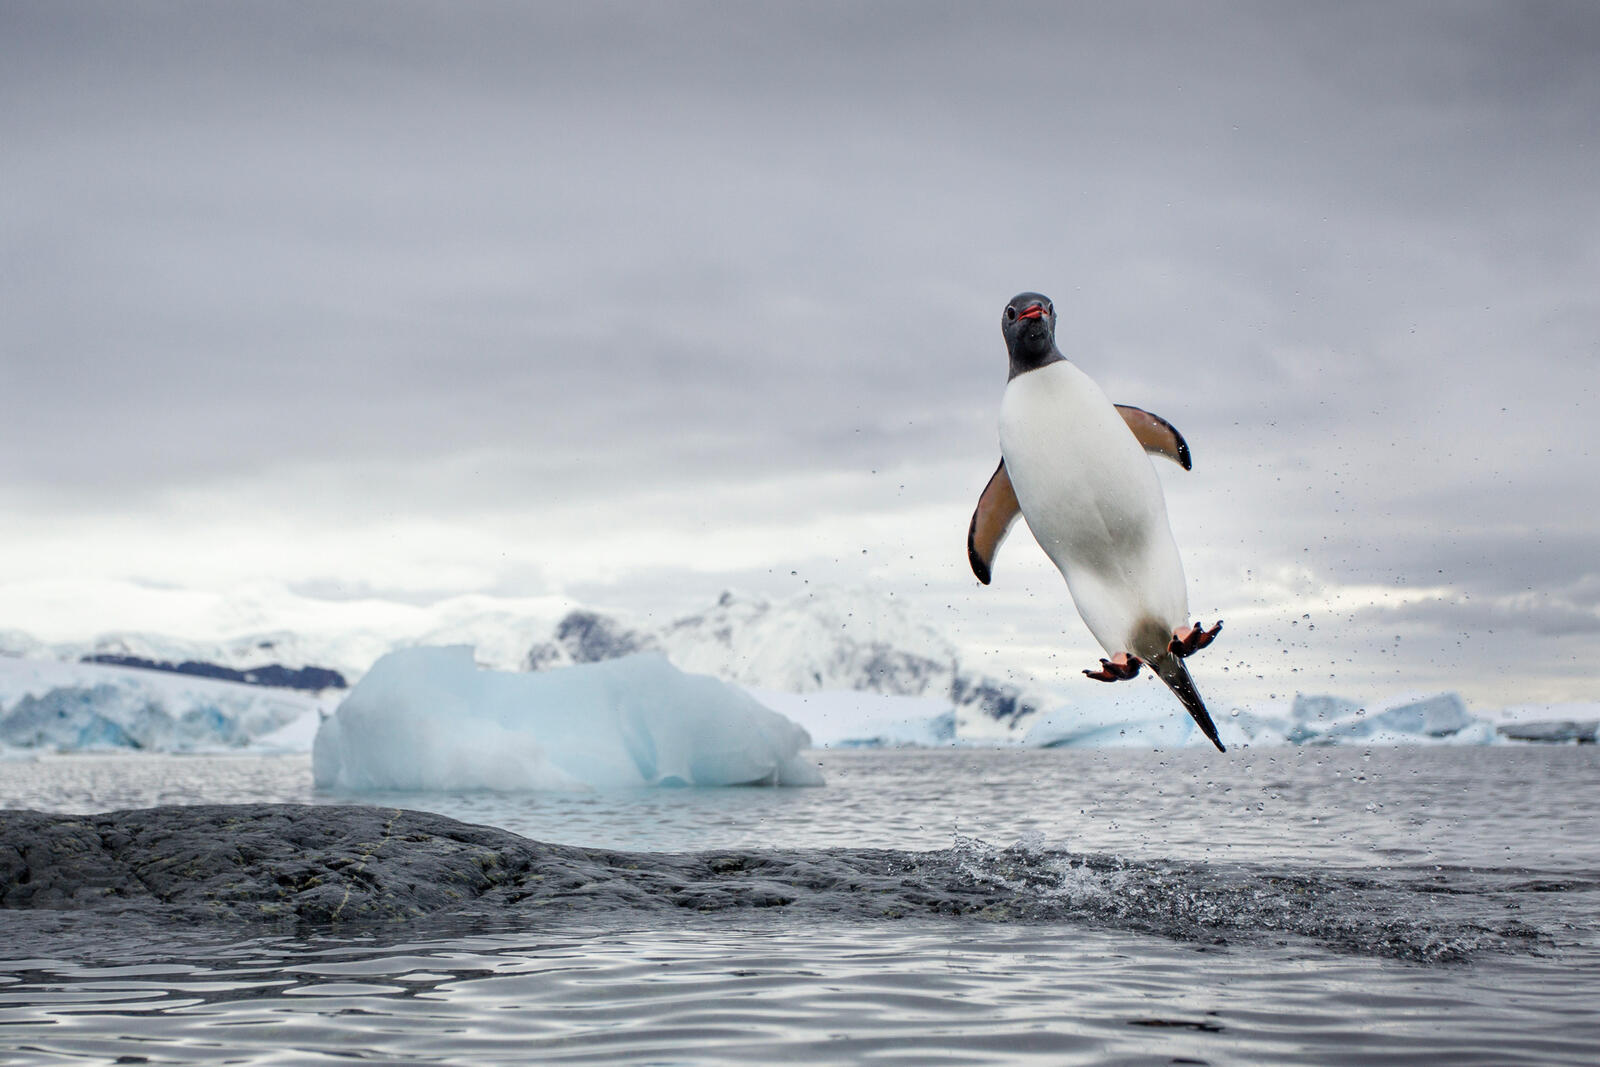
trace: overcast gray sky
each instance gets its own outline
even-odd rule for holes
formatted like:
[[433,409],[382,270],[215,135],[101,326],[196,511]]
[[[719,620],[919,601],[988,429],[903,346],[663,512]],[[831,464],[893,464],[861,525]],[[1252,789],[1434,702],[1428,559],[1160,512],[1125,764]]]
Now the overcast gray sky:
[[0,3],[0,624],[59,640],[127,627],[204,636],[255,625],[335,626],[462,594],[549,595],[661,615],[696,607],[727,586],[780,596],[820,583],[892,591],[992,663],[1070,676],[1098,655],[1056,576],[1023,533],[1007,545],[988,590],[966,571],[965,521],[997,457],[995,421],[1006,365],[997,319],[1007,296],[1036,288],[1058,302],[1061,347],[1116,398],[1166,414],[1194,446],[1196,470],[1162,469],[1197,616],[1229,620],[1201,681],[1222,700],[1309,689],[1364,693],[1450,685],[1481,701],[1599,699],[1600,530],[1595,421],[1600,354],[1600,8],[1590,3],[972,5],[448,4],[80,4]]

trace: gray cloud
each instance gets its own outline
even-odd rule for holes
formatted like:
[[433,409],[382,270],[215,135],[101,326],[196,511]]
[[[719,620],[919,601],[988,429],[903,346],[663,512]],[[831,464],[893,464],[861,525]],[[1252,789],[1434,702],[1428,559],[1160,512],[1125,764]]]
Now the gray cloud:
[[1543,636],[1585,635],[1600,632],[1600,612],[1539,596],[1488,601],[1473,601],[1457,598],[1429,600],[1399,607],[1370,609],[1357,614],[1365,622],[1376,624],[1399,621],[1420,623],[1446,630],[1493,632],[1519,628]]
[[[0,13],[1,259],[0,497],[26,518],[160,510],[171,493],[200,493],[367,522],[390,512],[471,513],[629,501],[895,468],[907,474],[894,506],[963,508],[991,465],[1004,360],[995,318],[1011,291],[1040,287],[1063,308],[1062,344],[1115,395],[1174,417],[1197,449],[1196,477],[1169,483],[1197,574],[1300,565],[1328,584],[1443,584],[1474,603],[1538,591],[1585,611],[1597,545],[1584,506],[1600,497],[1590,425],[1600,379],[1600,138],[1600,18],[1588,4],[968,6],[822,4],[776,10],[693,4],[351,4],[289,13],[274,5],[8,3]],[[871,508],[856,483],[833,498],[790,502],[784,514]],[[307,589],[378,582],[364,575],[295,574]],[[502,582],[520,586],[541,562],[508,558]],[[608,589],[616,575],[568,577]],[[973,486],[947,474],[970,460]]]

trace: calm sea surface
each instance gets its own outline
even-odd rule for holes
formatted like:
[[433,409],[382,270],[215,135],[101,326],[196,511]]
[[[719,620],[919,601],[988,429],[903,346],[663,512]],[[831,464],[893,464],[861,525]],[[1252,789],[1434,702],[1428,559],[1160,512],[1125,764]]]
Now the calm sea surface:
[[[1600,1063],[1600,748],[1494,747],[1266,749],[1233,753],[1106,750],[820,752],[827,787],[808,790],[666,790],[544,794],[319,794],[311,788],[308,757],[70,756],[0,764],[0,807],[80,812],[215,801],[359,802],[424,809],[548,841],[649,852],[761,852],[826,864],[829,850],[887,849],[904,854],[904,919],[828,918],[825,907],[790,916],[782,908],[709,916],[664,911],[524,916],[460,927],[438,922],[386,929],[123,928],[109,918],[62,912],[0,912],[0,1062],[263,1063],[347,1062],[696,1064],[701,1063]],[[934,870],[1019,889],[1022,905],[1001,915],[942,917],[918,910],[921,879]]]

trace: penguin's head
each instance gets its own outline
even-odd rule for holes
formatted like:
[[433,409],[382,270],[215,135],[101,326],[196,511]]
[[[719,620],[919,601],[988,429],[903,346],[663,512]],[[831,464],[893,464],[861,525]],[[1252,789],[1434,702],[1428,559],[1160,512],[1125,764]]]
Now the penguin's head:
[[1047,362],[1055,351],[1054,331],[1055,325],[1054,307],[1049,298],[1034,292],[1023,292],[1013,297],[1007,304],[1002,314],[1002,331],[1014,366],[1029,368]]

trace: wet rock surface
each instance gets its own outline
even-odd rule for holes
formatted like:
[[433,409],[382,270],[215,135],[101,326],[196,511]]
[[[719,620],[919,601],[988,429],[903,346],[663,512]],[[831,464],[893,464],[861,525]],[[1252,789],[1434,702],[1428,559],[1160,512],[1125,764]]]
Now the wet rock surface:
[[[1233,938],[1305,937],[1342,951],[1429,961],[1462,959],[1481,949],[1535,949],[1550,942],[1547,932],[1506,915],[1504,897],[1522,892],[1510,875],[1431,870],[1384,878],[1238,866],[1148,862],[1025,848],[996,849],[975,841],[932,852],[873,849],[716,850],[668,855],[547,844],[429,813],[374,807],[255,804],[163,807],[87,815],[0,811],[0,909],[138,915],[151,922],[387,923],[451,916],[527,924],[567,916],[757,912],[795,916],[876,920],[944,916],[990,921],[1065,921],[1101,924],[1195,941],[1225,943]],[[1593,893],[1598,887],[1582,877],[1559,892]]]
[[[539,843],[510,833],[423,812],[353,806],[259,805],[168,806],[86,816],[19,811],[0,812],[0,908],[163,910],[171,915],[244,920],[300,919],[314,921],[400,919],[439,913],[486,913],[554,905],[585,908],[685,908],[702,911],[787,906],[834,889],[840,883],[892,888],[910,854],[865,850],[846,854],[713,852],[672,855],[630,853]],[[963,911],[990,903],[994,893],[951,884],[938,890],[945,910]],[[875,908],[869,892],[860,911],[889,915],[904,905],[887,901]]]

